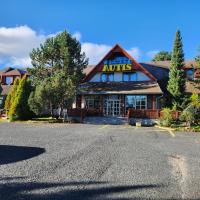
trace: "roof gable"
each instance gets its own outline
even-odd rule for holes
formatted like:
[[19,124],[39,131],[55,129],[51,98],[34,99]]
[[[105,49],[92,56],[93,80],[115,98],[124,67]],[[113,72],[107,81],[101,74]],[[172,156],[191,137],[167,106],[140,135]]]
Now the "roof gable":
[[150,72],[137,62],[135,60],[131,55],[127,52],[118,44],[116,44],[103,58],[86,76],[83,81],[88,81],[98,72],[102,72],[104,64],[104,60],[105,61],[119,54],[123,55],[123,56],[128,58],[131,62],[131,69],[134,70],[139,70],[141,71],[151,79],[151,80],[156,81],[156,79]]
[[7,67],[9,68],[6,68],[0,71],[0,75],[7,76],[20,76],[26,74],[28,75],[27,71],[26,71],[22,69]]

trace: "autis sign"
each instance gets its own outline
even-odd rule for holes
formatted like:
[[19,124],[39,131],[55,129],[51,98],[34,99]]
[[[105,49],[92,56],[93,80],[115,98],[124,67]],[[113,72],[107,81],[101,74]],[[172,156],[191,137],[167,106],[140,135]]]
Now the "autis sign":
[[131,60],[126,57],[117,57],[111,60],[105,60],[104,63],[103,70],[101,71],[105,72],[109,72],[118,71],[118,72],[123,71],[131,71],[132,67],[132,65]]

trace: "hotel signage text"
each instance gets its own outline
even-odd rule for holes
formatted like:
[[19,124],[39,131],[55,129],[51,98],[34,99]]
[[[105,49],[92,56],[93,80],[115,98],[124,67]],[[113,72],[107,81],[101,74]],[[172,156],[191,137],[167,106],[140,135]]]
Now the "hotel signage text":
[[132,65],[131,60],[126,57],[117,57],[111,60],[105,60],[104,63],[102,71],[105,72],[112,72],[117,71],[115,72],[127,71],[131,71],[132,67]]

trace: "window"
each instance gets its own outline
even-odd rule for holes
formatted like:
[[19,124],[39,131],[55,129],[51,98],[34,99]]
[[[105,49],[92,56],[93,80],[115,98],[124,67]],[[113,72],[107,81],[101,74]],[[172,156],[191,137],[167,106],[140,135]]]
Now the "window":
[[186,71],[186,76],[189,80],[193,80],[194,78],[194,70],[192,69],[190,69]]
[[140,109],[146,109],[147,107],[147,96],[145,95],[140,96],[138,95],[126,95],[126,112],[127,112],[129,108]]
[[0,107],[3,103],[3,97],[1,95],[0,100]]
[[9,85],[13,82],[13,77],[5,77],[6,81],[6,84]]
[[123,73],[123,81],[137,81],[137,75],[134,71],[134,73]]
[[101,78],[102,82],[110,82],[114,81],[114,73],[102,73]]
[[99,109],[100,107],[100,97],[98,96],[92,95],[94,96],[90,95],[92,96],[85,96],[86,108],[92,108]]

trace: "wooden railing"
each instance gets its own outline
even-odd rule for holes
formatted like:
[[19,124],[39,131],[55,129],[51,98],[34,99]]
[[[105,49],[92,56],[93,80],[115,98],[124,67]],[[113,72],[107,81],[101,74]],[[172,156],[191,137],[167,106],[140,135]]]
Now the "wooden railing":
[[[128,111],[128,115],[127,113],[128,118],[144,118],[153,119],[157,119],[161,117],[162,117],[162,113],[160,109],[152,110],[143,110],[129,109]],[[181,113],[177,111],[173,111],[172,114],[173,121],[174,120],[178,120]]]
[[100,109],[93,109],[89,108],[91,109],[86,109],[86,116],[102,116],[103,113],[102,112]]
[[160,110],[143,110],[129,109],[128,112],[128,118],[143,118],[154,119],[158,119],[160,116]]
[[102,116],[102,111],[101,113],[100,109],[86,109],[76,108],[72,108],[74,109],[69,109],[68,108],[67,113],[69,117],[78,117],[80,118],[80,122],[82,123],[85,117],[88,116]]

